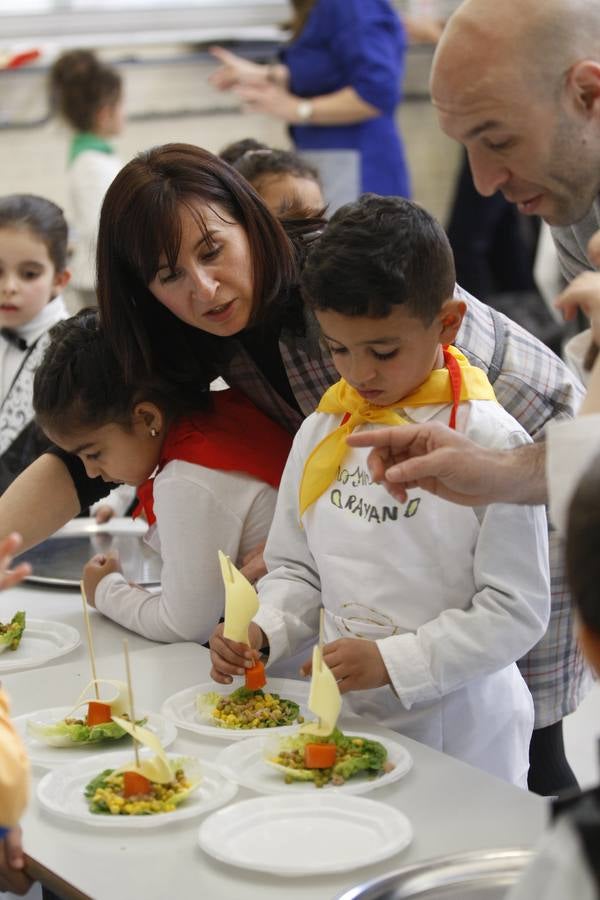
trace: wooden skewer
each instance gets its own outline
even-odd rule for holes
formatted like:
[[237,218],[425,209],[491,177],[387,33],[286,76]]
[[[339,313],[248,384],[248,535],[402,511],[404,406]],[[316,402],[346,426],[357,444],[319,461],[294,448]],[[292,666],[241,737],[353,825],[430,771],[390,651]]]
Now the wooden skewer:
[[95,658],[89,614],[87,606],[87,599],[83,581],[80,581],[80,588],[83,604],[83,611],[87,637],[88,649],[96,699],[99,700],[99,691],[97,681]]
[[[323,672],[322,671],[323,659],[322,649],[323,651],[324,637],[324,609],[322,606],[320,610],[319,629],[319,640],[318,644],[319,648],[319,673]],[[318,726],[319,730],[322,729],[322,720],[320,716],[318,716]]]
[[128,641],[125,637],[123,640],[123,647],[125,658],[126,669],[129,697],[131,721],[133,727],[134,747],[134,751],[136,766],[139,767],[140,763],[138,745],[137,739],[135,738],[136,720],[134,709],[134,701],[128,647]]

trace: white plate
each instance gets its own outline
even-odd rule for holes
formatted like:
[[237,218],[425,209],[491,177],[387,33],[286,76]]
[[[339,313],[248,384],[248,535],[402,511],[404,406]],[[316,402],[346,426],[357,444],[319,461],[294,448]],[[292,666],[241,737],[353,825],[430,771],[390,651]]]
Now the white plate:
[[[198,788],[173,812],[147,816],[118,816],[91,813],[84,791],[87,784],[105,769],[119,767],[132,759],[132,750],[128,750],[93,756],[72,765],[62,766],[46,774],[38,784],[37,795],[42,806],[51,813],[72,823],[79,823],[95,827],[127,829],[148,828],[164,826],[172,821],[177,822],[198,816],[228,802],[237,793],[237,786],[225,779],[214,764],[188,757],[191,766],[199,765],[203,777]],[[169,753],[168,759],[180,759],[184,754]],[[141,756],[153,755],[142,749]]]
[[[66,747],[50,746],[27,731],[27,721],[33,721],[41,725],[53,724],[66,716],[73,708],[65,706],[41,710],[16,717],[12,721],[26,746],[29,759],[36,766],[49,769],[62,765],[74,763],[91,755],[101,754],[131,747],[132,743],[129,737],[125,736],[118,741],[107,741],[99,743],[80,744],[74,743]],[[156,734],[165,749],[174,742],[177,736],[177,730],[174,724],[158,714],[148,712],[146,728]]]
[[199,843],[204,851],[224,863],[283,876],[301,876],[344,871],[379,862],[404,849],[412,840],[412,825],[403,813],[383,803],[362,798],[334,795],[320,795],[316,797],[299,797],[255,798],[240,802],[214,813],[205,820],[199,831]]
[[0,656],[0,674],[40,666],[53,659],[69,653],[80,644],[80,634],[75,628],[59,622],[46,620],[32,619],[26,616],[26,627],[19,645],[15,651],[7,650]]
[[[161,714],[174,721],[181,728],[211,737],[215,737],[230,741],[247,739],[252,736],[262,736],[267,732],[271,734],[279,734],[294,733],[298,727],[297,723],[287,726],[265,729],[232,729],[219,726],[215,721],[201,716],[196,710],[196,697],[200,694],[214,692],[222,696],[228,695],[244,682],[240,679],[239,684],[223,685],[211,681],[188,688],[169,697],[161,706]],[[307,706],[309,683],[291,679],[269,678],[264,690],[279,694],[282,698],[292,700],[300,705],[300,714],[306,719],[314,718]]]
[[386,747],[389,761],[394,764],[394,769],[375,778],[366,773],[352,778],[341,785],[328,784],[319,789],[313,782],[295,781],[286,785],[284,773],[264,760],[265,750],[274,742],[271,733],[232,744],[220,752],[215,761],[225,776],[243,786],[262,794],[288,794],[293,793],[294,797],[303,794],[327,793],[362,794],[387,785],[403,777],[412,767],[412,757],[401,743],[391,738],[370,734],[358,728],[354,724],[353,728],[344,729],[344,733],[380,742]]
[[80,536],[102,534],[118,535],[122,534],[143,536],[148,530],[148,523],[142,518],[133,519],[129,517],[113,517],[108,522],[100,524],[92,517],[79,517],[71,520],[54,533],[52,537]]

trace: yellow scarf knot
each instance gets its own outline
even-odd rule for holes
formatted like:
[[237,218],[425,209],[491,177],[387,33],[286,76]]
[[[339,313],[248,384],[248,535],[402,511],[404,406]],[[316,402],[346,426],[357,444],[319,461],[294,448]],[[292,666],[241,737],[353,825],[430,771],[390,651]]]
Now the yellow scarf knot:
[[347,453],[346,437],[360,424],[367,423],[382,425],[393,425],[406,424],[407,420],[396,412],[397,408],[453,403],[453,413],[451,419],[453,424],[455,410],[460,402],[471,400],[496,400],[493,389],[484,371],[470,365],[465,356],[452,346],[444,347],[446,367],[433,370],[425,381],[412,393],[389,406],[377,406],[367,401],[342,378],[325,392],[316,411],[346,417],[336,429],[319,442],[308,457],[305,464],[299,492],[300,515],[325,492],[333,480]]

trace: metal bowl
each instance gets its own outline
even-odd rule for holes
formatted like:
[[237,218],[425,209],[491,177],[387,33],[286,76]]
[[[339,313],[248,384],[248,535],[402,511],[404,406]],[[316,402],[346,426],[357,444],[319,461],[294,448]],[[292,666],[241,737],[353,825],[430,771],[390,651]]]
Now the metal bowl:
[[520,848],[478,851],[435,858],[416,865],[406,867],[353,888],[339,896],[337,900],[418,900],[503,900],[511,886],[515,884],[532,857],[532,851]]
[[146,586],[160,584],[161,558],[144,543],[143,536],[148,527],[144,523],[125,519],[116,518],[103,525],[98,525],[95,520],[82,518],[74,520],[50,538],[20,555],[18,561],[28,561],[32,567],[32,574],[26,578],[29,582],[59,587],[78,587],[84,566],[93,555],[118,551],[124,576],[127,580]]

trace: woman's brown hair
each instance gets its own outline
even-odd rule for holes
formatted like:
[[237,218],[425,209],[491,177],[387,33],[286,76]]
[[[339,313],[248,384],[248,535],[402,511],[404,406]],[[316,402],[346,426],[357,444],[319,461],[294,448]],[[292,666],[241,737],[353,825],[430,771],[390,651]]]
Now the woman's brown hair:
[[[180,208],[196,201],[219,209],[227,219],[241,225],[247,236],[252,266],[249,276],[252,280],[254,300],[253,322],[264,320],[275,303],[285,297],[297,279],[298,253],[283,227],[244,178],[222,160],[202,148],[185,144],[167,144],[139,154],[121,170],[108,189],[101,211],[97,251],[97,293],[102,322],[128,380],[157,370],[167,377],[187,382],[212,376],[225,339],[207,334],[181,321],[154,298],[148,288],[156,273],[163,253],[169,266],[175,267],[181,240]],[[200,213],[192,210],[206,239],[211,241]]]
[[289,25],[291,30],[293,39],[297,38],[302,31],[315,4],[316,0],[291,0],[292,5],[294,12],[292,19]]

